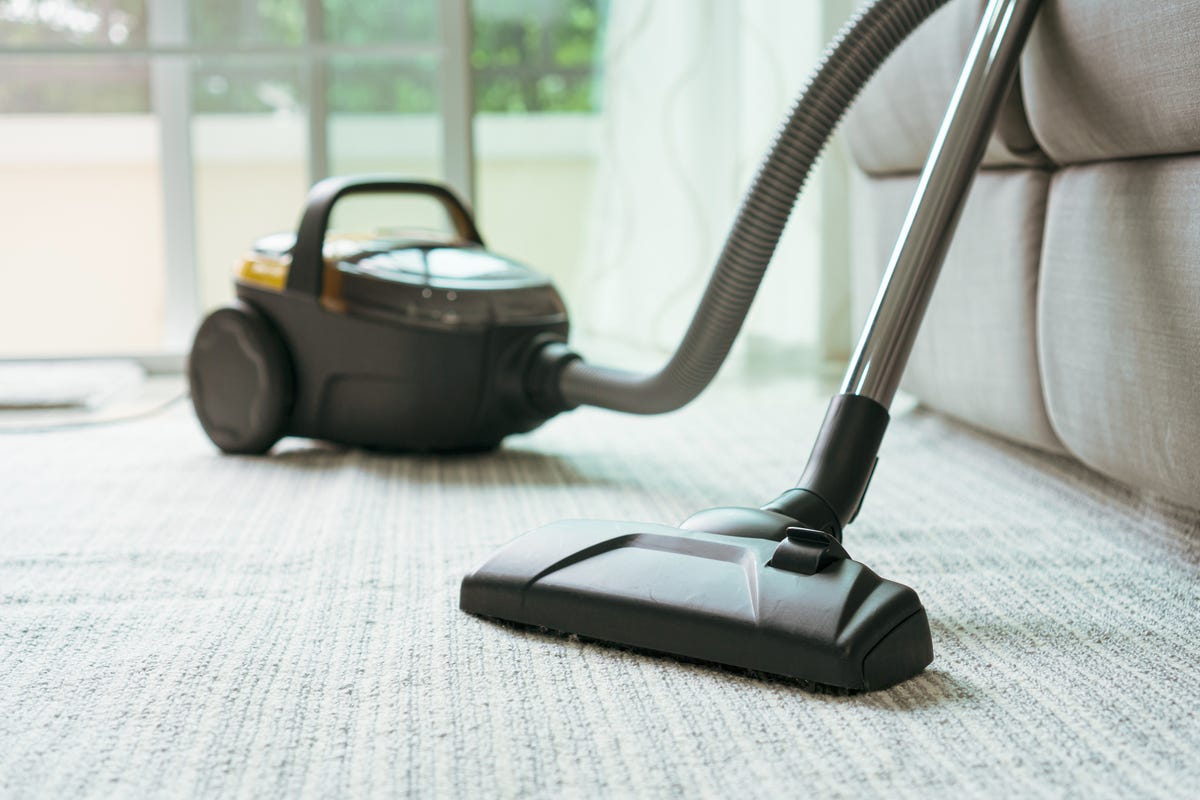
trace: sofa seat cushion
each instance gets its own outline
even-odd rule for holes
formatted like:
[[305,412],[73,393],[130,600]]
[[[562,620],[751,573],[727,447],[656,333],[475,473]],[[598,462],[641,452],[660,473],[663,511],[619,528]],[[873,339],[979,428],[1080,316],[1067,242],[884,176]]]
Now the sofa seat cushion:
[[1038,310],[1039,346],[1049,416],[1064,444],[1077,458],[1109,475],[1192,506],[1200,506],[1200,215],[1200,156],[1110,162],[1064,169],[1055,174],[1049,196]]

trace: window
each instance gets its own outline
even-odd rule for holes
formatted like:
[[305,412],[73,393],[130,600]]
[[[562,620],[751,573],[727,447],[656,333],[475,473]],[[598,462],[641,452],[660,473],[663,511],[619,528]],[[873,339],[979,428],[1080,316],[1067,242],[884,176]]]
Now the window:
[[0,300],[0,355],[183,350],[202,310],[230,299],[232,265],[258,236],[295,227],[309,182],[329,174],[386,171],[447,181],[474,198],[485,234],[494,247],[560,274],[571,271],[590,182],[596,89],[594,71],[603,11],[595,0],[460,0],[0,0],[0,219],[5,220],[0,262],[7,289]]

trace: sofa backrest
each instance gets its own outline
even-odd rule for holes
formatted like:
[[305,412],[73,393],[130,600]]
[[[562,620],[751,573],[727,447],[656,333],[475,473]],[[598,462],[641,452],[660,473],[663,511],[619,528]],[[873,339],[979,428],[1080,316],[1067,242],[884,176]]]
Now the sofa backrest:
[[[1200,0],[1129,3],[1122,0],[1046,0],[1022,58],[1020,79],[1007,102],[968,202],[903,385],[930,406],[1007,437],[1051,451],[1065,451],[1114,478],[1192,506],[1200,506]],[[855,317],[865,318],[984,4],[982,0],[954,0],[904,44],[866,89],[847,120],[846,135],[862,174],[856,185]]]

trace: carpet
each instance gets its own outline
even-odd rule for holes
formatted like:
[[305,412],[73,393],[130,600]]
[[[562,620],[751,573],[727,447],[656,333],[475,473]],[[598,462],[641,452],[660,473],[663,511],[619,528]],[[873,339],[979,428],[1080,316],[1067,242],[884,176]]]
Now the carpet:
[[405,794],[432,797],[896,796],[1177,797],[1194,794],[1200,772],[1200,513],[1134,493],[1069,461],[1010,445],[920,410],[894,420],[863,514],[847,534],[847,549],[879,573],[917,588],[931,616],[936,657],[925,674],[888,691],[848,696],[808,693],[794,684],[493,624],[457,611],[458,581],[496,547],[532,526],[574,516],[676,523],[701,507],[769,500],[796,478],[825,404],[807,383],[717,389],[684,411],[659,418],[632,418],[588,409],[567,414],[493,454],[461,457],[389,456],[288,440],[269,458],[218,456],[184,405],[133,423],[0,437],[0,791],[5,798],[88,796],[198,796],[313,797]]

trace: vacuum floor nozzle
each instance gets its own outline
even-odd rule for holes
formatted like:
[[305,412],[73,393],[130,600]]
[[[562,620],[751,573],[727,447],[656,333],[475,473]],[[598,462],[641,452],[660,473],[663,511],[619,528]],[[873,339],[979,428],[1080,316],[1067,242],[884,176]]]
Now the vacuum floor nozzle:
[[835,540],[823,541],[821,532],[794,529],[784,541],[740,537],[631,522],[567,520],[536,529],[510,543],[463,580],[459,605],[467,612],[677,656],[713,662],[853,690],[882,689],[920,673],[932,660],[932,644],[926,613],[914,589],[879,577],[864,565],[851,559]]

